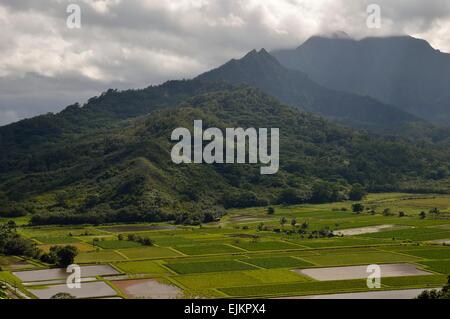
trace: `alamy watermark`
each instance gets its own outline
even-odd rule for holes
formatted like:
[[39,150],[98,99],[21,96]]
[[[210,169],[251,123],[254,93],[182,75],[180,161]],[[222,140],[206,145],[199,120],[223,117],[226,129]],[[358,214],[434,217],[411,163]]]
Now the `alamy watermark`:
[[[279,128],[270,128],[270,153],[268,144],[269,134],[269,129],[265,128],[259,128],[258,130],[254,128],[225,128],[225,135],[221,129],[215,127],[204,130],[202,120],[195,120],[194,125],[193,134],[186,128],[176,128],[172,133],[171,140],[178,142],[173,147],[171,153],[172,161],[177,164],[189,163],[202,164],[227,163],[231,164],[235,163],[242,164],[246,163],[255,164],[260,163],[268,166],[260,167],[261,174],[266,175],[276,174],[279,169]],[[205,145],[204,142],[210,142]]]
[[80,289],[81,287],[81,267],[75,264],[74,264],[67,266],[66,272],[71,274],[67,277],[66,282],[66,284],[69,289]]
[[66,23],[67,28],[72,29],[80,29],[81,27],[81,8],[79,5],[75,4],[69,4],[67,7],[66,12],[69,14],[67,18]]
[[366,11],[368,16],[367,15],[366,24],[369,29],[380,29],[381,27],[381,9],[380,5],[376,4],[369,4]]
[[369,275],[367,277],[367,287],[370,289],[380,289],[381,287],[381,268],[379,265],[373,264],[368,266],[367,267],[366,271]]

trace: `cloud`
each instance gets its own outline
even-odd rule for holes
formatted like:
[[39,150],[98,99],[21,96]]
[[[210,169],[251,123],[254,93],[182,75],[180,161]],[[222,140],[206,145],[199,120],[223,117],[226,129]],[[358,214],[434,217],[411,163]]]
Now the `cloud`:
[[[358,1],[332,0],[186,0],[169,1],[148,0],[3,0],[0,4],[0,24],[2,28],[0,39],[0,125],[45,112],[61,110],[65,105],[84,100],[109,88],[143,87],[172,79],[189,78],[253,49],[264,47],[269,50],[284,47],[296,47],[312,35],[342,31],[358,38],[372,35],[381,36],[396,34],[408,34],[426,39],[436,48],[450,53],[450,2],[446,0],[362,0]],[[382,8],[382,29],[366,28],[366,5],[376,2]],[[73,3],[80,5],[82,16],[82,29],[70,29],[66,27],[67,6]]]

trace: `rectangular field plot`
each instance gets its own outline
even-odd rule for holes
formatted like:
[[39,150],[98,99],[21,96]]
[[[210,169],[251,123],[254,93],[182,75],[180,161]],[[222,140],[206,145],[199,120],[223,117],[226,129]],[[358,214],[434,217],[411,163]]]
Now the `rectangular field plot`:
[[168,248],[160,247],[142,247],[140,248],[133,248],[120,250],[120,254],[121,253],[130,259],[154,259],[170,257],[174,257],[181,256],[181,254]]
[[293,283],[250,286],[244,286],[232,288],[220,288],[219,290],[232,297],[247,297],[266,296],[289,295],[295,294],[298,295],[304,295],[318,293],[329,293],[352,290],[368,290],[366,280],[346,280],[344,281],[311,282]]
[[379,239],[365,238],[346,237],[342,238],[333,238],[317,239],[296,241],[296,242],[309,248],[326,248],[341,247],[364,246],[371,245],[388,244],[392,244],[392,240]]
[[152,279],[140,279],[136,280],[127,280],[117,281],[113,284],[118,287],[122,291],[130,298],[135,299],[174,299],[179,298],[183,296],[183,291],[175,286]]
[[[95,250],[95,249],[93,246],[86,243],[72,243],[68,245],[70,245],[73,246],[77,248],[78,252],[87,252]],[[51,247],[54,246],[64,246],[68,244],[43,244],[45,245],[38,245],[38,248],[44,251],[45,252],[49,252]]]
[[314,299],[337,300],[367,300],[365,299],[399,300],[415,299],[418,295],[426,289],[408,289],[406,290],[392,290],[360,292],[352,293],[328,294],[318,295],[314,295],[299,297],[294,297],[282,298],[285,299]]
[[313,266],[314,265],[304,260],[292,257],[267,257],[263,258],[254,258],[242,259],[244,262],[260,267],[268,269],[275,268],[291,268],[295,267],[300,268]]
[[238,261],[232,260],[224,260],[222,261],[194,262],[186,262],[168,263],[166,266],[180,274],[199,273],[206,273],[232,271],[244,270],[257,269],[252,266]]
[[120,269],[129,274],[163,274],[168,273],[168,271],[162,267],[156,262],[152,261],[131,261],[129,262],[121,262],[116,264]]
[[120,249],[129,248],[139,247],[143,246],[139,243],[131,241],[125,240],[105,240],[103,241],[98,241],[96,245],[104,249]]
[[233,243],[234,246],[250,251],[254,251],[277,250],[291,250],[296,249],[300,250],[304,248],[304,247],[286,242],[278,241],[256,242],[243,242],[245,241],[237,243]]
[[[18,272],[12,273],[24,282],[28,282],[45,281],[56,279],[63,279],[68,277],[69,275],[66,271],[66,269],[54,268],[56,269],[47,269],[27,271]],[[109,265],[95,265],[93,266],[85,266],[81,267],[81,277],[93,277],[103,275],[114,275],[120,273]]]
[[410,262],[418,260],[418,258],[413,256],[409,256],[388,252],[353,252],[355,253],[349,252],[346,254],[322,254],[318,256],[306,256],[302,258],[307,261],[316,265],[322,266],[335,265],[337,266],[342,265],[351,265],[379,263],[389,263],[406,262]]
[[104,231],[115,233],[138,232],[152,231],[165,230],[174,230],[178,227],[174,226],[166,225],[119,225],[117,226],[110,226],[98,228],[99,230]]
[[[308,276],[316,280],[322,281],[343,280],[367,278],[367,265],[362,266],[333,267],[325,268],[315,268],[296,270],[300,274]],[[417,268],[415,265],[407,264],[386,264],[384,265],[380,265],[382,277],[416,276],[423,275],[432,275],[432,273],[426,272]]]
[[403,253],[410,255],[427,259],[450,259],[450,246],[449,248],[429,249],[418,250],[408,251],[409,250],[403,251]]
[[230,287],[236,287],[248,285],[276,283],[302,282],[308,279],[288,270],[280,270],[274,269],[268,270],[262,269],[264,270],[252,270],[244,271],[228,272],[205,274],[185,275],[173,277],[184,286],[194,289],[209,289],[221,287],[221,288]]
[[399,277],[390,277],[382,278],[382,285],[392,287],[428,287],[426,288],[433,287],[440,287],[444,285],[447,281],[447,276],[443,275],[428,275],[424,276]]
[[427,267],[427,269],[429,269],[433,271],[447,275],[450,275],[450,260],[438,260],[434,261],[424,261],[419,263]]
[[174,250],[175,249],[185,254],[190,255],[202,255],[213,254],[230,253],[243,252],[239,249],[225,244],[199,244],[197,245],[192,245],[174,246]]
[[49,299],[53,296],[58,293],[68,293],[78,298],[86,298],[105,297],[116,296],[117,292],[104,282],[90,282],[88,283],[83,283],[80,289],[69,289],[66,284],[62,285],[58,285],[48,286],[44,288],[34,289],[29,289],[29,291],[40,299]]
[[450,231],[438,228],[412,228],[410,229],[396,230],[392,231],[382,232],[370,234],[361,235],[362,237],[381,238],[392,238],[405,240],[424,241],[434,240],[441,239],[450,238]]
[[81,241],[80,240],[74,237],[68,236],[57,236],[55,237],[34,237],[36,238],[34,239],[43,244],[67,244],[78,243]]
[[79,253],[75,260],[77,264],[78,263],[91,263],[104,262],[119,261],[127,259],[125,258],[119,254],[118,254],[114,251],[94,251],[96,252],[91,252]]

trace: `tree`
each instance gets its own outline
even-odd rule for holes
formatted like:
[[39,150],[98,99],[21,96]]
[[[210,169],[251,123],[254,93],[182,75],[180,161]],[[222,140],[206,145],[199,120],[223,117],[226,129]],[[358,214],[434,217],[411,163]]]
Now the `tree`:
[[349,199],[353,201],[359,201],[363,199],[366,194],[366,192],[363,186],[359,184],[354,184],[351,189],[349,193]]
[[125,238],[124,237],[123,234],[118,234],[118,240],[121,241]]
[[355,213],[359,214],[364,211],[364,205],[360,203],[356,203],[352,205],[352,211]]
[[418,299],[450,299],[450,276],[448,276],[447,280],[447,284],[441,289],[443,290],[426,290],[421,293],[417,298]]
[[440,213],[439,209],[435,208],[434,208],[429,211],[430,215],[434,216],[433,217],[433,218],[437,218],[437,217]]
[[425,219],[426,217],[426,213],[423,211],[421,211],[419,215],[420,217],[420,219]]
[[273,215],[275,212],[275,208],[273,207],[269,207],[267,208],[267,212],[269,215]]
[[77,248],[73,246],[69,245],[61,247],[62,246],[52,246],[50,249],[50,255],[53,256],[54,261],[58,266],[62,267],[66,267],[74,263],[75,257],[77,256],[78,252]]
[[282,217],[280,220],[280,224],[283,228],[284,226],[287,222],[287,221],[286,217]]
[[296,223],[297,225],[297,221],[294,217],[291,221],[291,224],[295,229]]
[[390,208],[385,208],[383,211],[383,216],[390,216],[391,215],[391,211]]
[[407,215],[402,211],[401,210],[398,214],[399,217],[404,217]]
[[259,223],[257,227],[258,232],[259,231],[262,231],[264,228],[264,223]]

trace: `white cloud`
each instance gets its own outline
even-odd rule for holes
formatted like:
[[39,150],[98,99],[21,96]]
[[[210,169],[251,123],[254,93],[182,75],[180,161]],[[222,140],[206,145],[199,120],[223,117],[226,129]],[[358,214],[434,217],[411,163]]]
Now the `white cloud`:
[[[359,38],[370,35],[410,34],[427,40],[435,47],[450,53],[450,0],[362,0],[358,1],[336,0],[181,0],[174,1],[144,0],[3,0],[0,4],[0,82],[7,85],[0,85],[0,123],[16,120],[10,113],[6,114],[4,110],[21,110],[15,113],[18,117],[30,116],[42,112],[59,110],[66,105],[86,98],[110,87],[116,88],[141,87],[171,79],[188,78],[221,64],[231,58],[240,56],[251,49],[264,47],[269,50],[277,48],[298,46],[311,35],[334,32],[340,30]],[[383,22],[380,30],[367,29],[366,24],[366,6],[374,2],[381,6]],[[72,3],[79,4],[82,10],[82,29],[66,29],[66,6]]]

